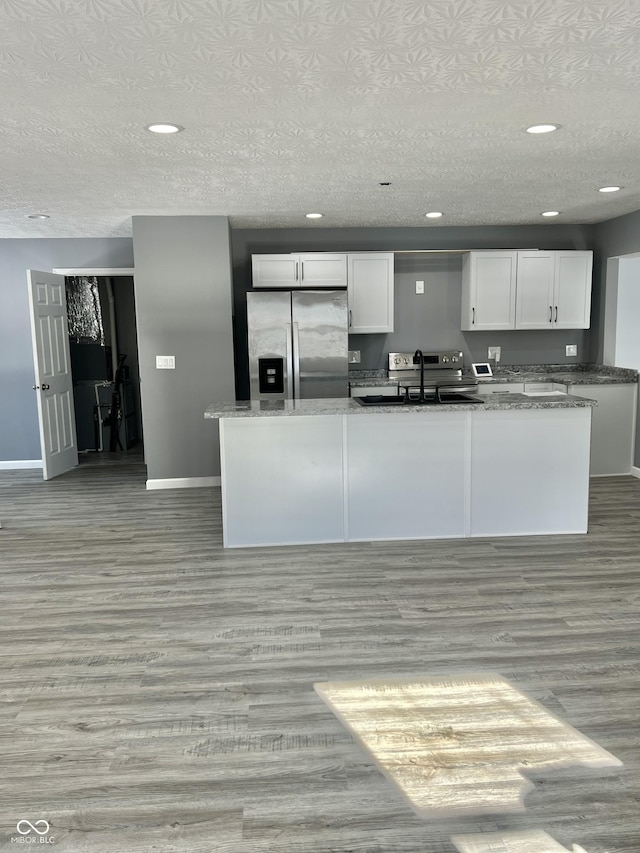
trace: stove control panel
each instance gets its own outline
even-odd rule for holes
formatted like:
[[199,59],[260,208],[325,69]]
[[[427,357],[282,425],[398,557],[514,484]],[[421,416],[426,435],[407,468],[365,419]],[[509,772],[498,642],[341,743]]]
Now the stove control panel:
[[[457,351],[427,352],[423,350],[423,361],[425,370],[442,369],[451,369],[458,370],[463,367],[463,352]],[[399,353],[389,353],[388,358],[388,370],[393,371],[399,371],[420,370],[420,359],[415,357],[414,352],[401,352]]]

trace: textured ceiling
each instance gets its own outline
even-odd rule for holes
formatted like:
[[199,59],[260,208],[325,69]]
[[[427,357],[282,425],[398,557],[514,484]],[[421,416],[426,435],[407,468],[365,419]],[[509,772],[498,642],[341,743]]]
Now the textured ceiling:
[[[525,223],[592,223],[640,209],[640,0],[210,0],[0,0],[0,236],[129,236],[132,214],[205,214],[229,216],[233,227],[419,226]],[[184,125],[184,133],[155,137],[143,127],[157,120]],[[561,131],[543,136],[526,135],[523,128],[539,122],[560,123]],[[596,188],[612,183],[625,187],[620,193],[603,195]],[[554,220],[540,220],[541,211],[561,210]],[[429,210],[444,211],[442,220],[424,220]],[[49,213],[47,221],[27,220],[29,213]],[[303,219],[310,210],[325,213],[323,220]]]

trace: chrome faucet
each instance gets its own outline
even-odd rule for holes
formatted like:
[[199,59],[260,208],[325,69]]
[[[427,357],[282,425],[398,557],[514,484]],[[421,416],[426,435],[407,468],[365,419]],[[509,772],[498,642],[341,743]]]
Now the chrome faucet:
[[420,387],[419,402],[424,402],[425,398],[424,393],[424,358],[422,350],[417,349],[414,354],[414,362],[419,356],[420,372]]

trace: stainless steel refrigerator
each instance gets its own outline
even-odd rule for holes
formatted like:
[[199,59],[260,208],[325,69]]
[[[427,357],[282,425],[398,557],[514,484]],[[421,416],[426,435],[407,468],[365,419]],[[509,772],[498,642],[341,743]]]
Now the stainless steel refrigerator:
[[346,291],[265,291],[247,293],[248,346],[251,399],[262,400],[327,398],[348,396],[348,312]]

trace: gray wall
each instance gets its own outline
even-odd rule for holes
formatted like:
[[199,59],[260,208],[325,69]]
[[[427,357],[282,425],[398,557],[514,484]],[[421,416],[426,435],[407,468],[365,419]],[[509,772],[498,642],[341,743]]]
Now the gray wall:
[[[230,239],[227,217],[191,216],[133,216],[133,238],[135,261],[135,288],[145,452],[148,480],[220,476],[217,422],[203,419],[204,410],[211,402],[234,399]],[[156,370],[155,355],[173,355],[176,359],[176,370]]]
[[[386,366],[385,358],[388,351],[410,351],[418,346],[424,349],[460,348],[469,362],[486,360],[488,345],[502,346],[502,363],[522,364],[535,363],[571,363],[589,361],[592,348],[591,331],[530,331],[494,333],[461,331],[461,258],[454,254],[443,256],[412,254],[396,254],[396,332],[388,335],[350,335],[349,348],[361,351],[361,363],[353,368],[378,368]],[[240,229],[232,231],[236,332],[237,398],[248,398],[248,369],[246,353],[246,292],[251,286],[251,253],[311,251],[405,251],[425,249],[510,248],[592,249],[592,226],[541,225],[534,226],[453,227],[342,229],[317,228],[283,229]],[[565,358],[565,344],[578,344],[578,358]],[[415,279],[425,280],[425,295],[415,295]]]
[[[501,346],[501,364],[574,363],[587,360],[589,348],[589,330],[487,332],[461,331],[461,278],[462,256],[458,254],[428,255],[408,255],[398,254],[395,262],[395,332],[387,335],[350,335],[350,348],[361,351],[361,364],[353,366],[369,368],[386,367],[387,352],[412,351],[419,347],[425,351],[448,349],[462,350],[466,364],[488,360],[487,347]],[[577,344],[578,357],[566,358],[565,344]],[[425,294],[415,294],[415,280],[425,281]]]
[[607,259],[618,256],[640,252],[640,210],[630,214],[600,223],[594,227],[593,237],[596,256],[594,264],[594,293],[592,321],[592,326],[594,350],[594,360],[601,361],[603,356],[605,291]]
[[78,239],[42,239],[0,239],[0,461],[37,460],[41,458],[35,394],[32,389],[35,377],[33,364],[26,269],[50,271],[54,268],[133,267],[133,246],[130,238]]

